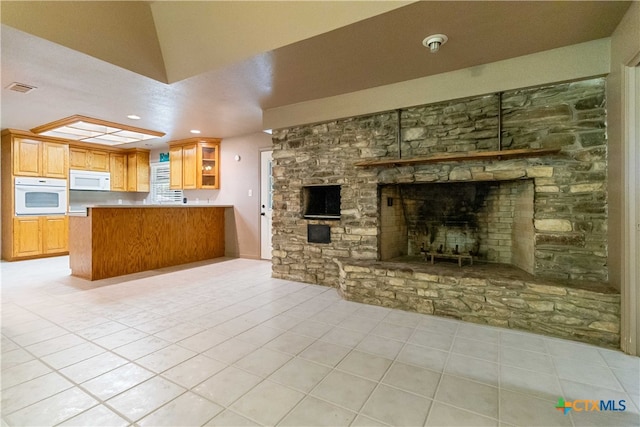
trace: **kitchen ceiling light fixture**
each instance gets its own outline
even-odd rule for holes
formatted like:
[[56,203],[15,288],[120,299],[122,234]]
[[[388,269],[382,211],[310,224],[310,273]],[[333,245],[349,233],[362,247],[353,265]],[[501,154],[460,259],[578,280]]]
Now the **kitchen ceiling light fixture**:
[[196,129],[192,129],[191,131],[190,129],[190,133],[195,134],[200,134],[201,132],[201,131]]
[[31,129],[31,132],[42,135],[62,138],[70,140],[95,143],[112,146],[143,141],[164,136],[166,133],[133,127],[79,115],[75,115]]
[[434,34],[436,35],[431,35],[427,37],[423,40],[422,44],[429,49],[431,53],[437,53],[442,45],[448,41],[448,37],[443,34]]
[[140,116],[133,114],[131,114],[126,117],[132,120],[140,120],[141,118]]

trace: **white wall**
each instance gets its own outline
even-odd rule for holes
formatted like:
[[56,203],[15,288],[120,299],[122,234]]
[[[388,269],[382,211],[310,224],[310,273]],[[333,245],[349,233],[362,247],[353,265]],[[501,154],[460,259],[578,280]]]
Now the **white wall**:
[[[270,135],[260,132],[253,134],[223,139],[221,143],[220,156],[220,190],[185,190],[184,194],[189,203],[195,203],[196,197],[200,204],[208,203],[218,205],[233,205],[232,215],[228,218],[226,232],[226,256],[260,259],[260,178],[259,174],[260,166],[259,151],[264,148],[270,148],[272,144]],[[170,151],[166,148],[151,151],[150,159],[152,163],[159,161],[159,153]],[[240,161],[235,160],[236,155],[240,155]],[[252,196],[248,195],[251,190]]]
[[609,248],[609,269],[611,282],[621,287],[622,295],[622,349],[632,354],[640,354],[640,320],[638,296],[640,295],[640,284],[633,279],[631,271],[639,259],[633,259],[629,250],[631,237],[633,232],[633,219],[628,217],[629,207],[627,194],[640,191],[631,183],[627,183],[629,165],[628,160],[629,146],[639,142],[628,140],[625,129],[629,124],[629,118],[624,115],[626,96],[630,96],[625,91],[625,68],[633,65],[640,57],[640,3],[634,1],[611,37],[611,71],[607,78],[607,99],[608,119],[607,130],[609,143],[608,154]]

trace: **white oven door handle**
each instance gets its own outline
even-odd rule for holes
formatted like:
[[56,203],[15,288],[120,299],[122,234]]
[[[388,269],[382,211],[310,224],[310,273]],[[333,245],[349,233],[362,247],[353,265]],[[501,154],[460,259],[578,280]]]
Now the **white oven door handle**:
[[24,185],[19,185],[15,187],[16,191],[29,192],[62,192],[66,191],[66,187],[60,187],[56,186],[54,187],[50,186]]

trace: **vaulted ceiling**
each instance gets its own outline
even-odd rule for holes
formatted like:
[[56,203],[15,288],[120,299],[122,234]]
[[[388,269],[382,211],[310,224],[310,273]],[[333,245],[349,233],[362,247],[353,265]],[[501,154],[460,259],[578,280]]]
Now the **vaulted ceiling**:
[[[76,114],[152,129],[168,134],[150,145],[191,136],[189,129],[200,129],[203,135],[223,138],[261,131],[263,110],[474,66],[610,36],[631,2],[593,1],[547,2],[506,1],[502,2],[374,1],[367,2],[333,1],[322,2],[138,1],[59,2],[1,1],[2,128],[28,129]],[[430,54],[421,41],[433,33],[446,33],[450,40],[438,54]],[[26,95],[6,88],[14,81],[38,87]],[[132,123],[125,116],[137,113],[142,119]]]

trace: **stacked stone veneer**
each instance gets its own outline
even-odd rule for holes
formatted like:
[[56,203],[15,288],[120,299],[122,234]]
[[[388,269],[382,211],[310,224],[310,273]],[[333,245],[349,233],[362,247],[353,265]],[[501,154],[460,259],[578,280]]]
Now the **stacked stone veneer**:
[[620,305],[620,294],[585,289],[560,287],[542,282],[516,279],[467,277],[461,274],[443,276],[430,273],[428,269],[412,265],[407,267],[391,263],[338,260],[340,268],[340,293],[348,299],[388,307],[406,309],[422,313],[446,316],[473,322],[532,331],[539,333],[577,340],[614,348],[619,347]]
[[[274,210],[273,215],[273,276],[336,287],[340,285],[337,258],[373,262],[380,259],[381,250],[380,189],[384,184],[518,180],[532,179],[534,193],[533,274],[539,278],[607,283],[607,151],[604,77],[588,80],[545,87],[504,92],[502,104],[503,123],[502,130],[503,149],[528,148],[560,148],[560,154],[524,159],[454,162],[447,162],[399,167],[355,167],[354,161],[398,158],[400,150],[403,158],[449,152],[494,150],[498,148],[497,127],[497,99],[495,95],[403,109],[401,115],[401,148],[397,143],[397,112],[389,112],[273,131]],[[302,186],[320,184],[341,184],[341,219],[336,221],[308,220],[302,217]],[[330,224],[331,244],[307,243],[307,224]]]

